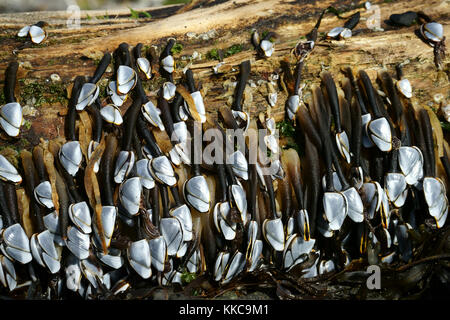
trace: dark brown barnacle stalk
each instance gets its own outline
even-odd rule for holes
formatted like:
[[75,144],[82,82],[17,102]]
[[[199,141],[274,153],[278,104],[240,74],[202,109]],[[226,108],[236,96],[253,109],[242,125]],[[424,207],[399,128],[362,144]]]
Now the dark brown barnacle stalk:
[[131,59],[129,49],[129,45],[126,43],[121,43],[117,50],[117,56],[120,57],[120,64],[117,69],[116,76],[116,93],[119,95],[127,95],[135,87],[138,77],[137,73],[135,71],[131,66]]
[[354,77],[352,69],[350,67],[346,67],[344,72],[349,79],[353,89],[354,90],[358,108],[360,109],[361,119],[361,125],[363,129],[362,134],[362,143],[364,147],[368,148],[374,145],[369,138],[367,134],[366,125],[372,118],[371,114],[368,111],[365,104],[362,93],[361,94],[360,88]]
[[83,158],[80,142],[77,139],[75,133],[76,111],[76,103],[78,99],[80,93],[81,87],[84,82],[84,77],[79,76],[75,78],[74,84],[68,106],[68,112],[65,119],[65,131],[67,142],[62,146],[59,153],[60,154],[55,157],[59,157],[61,164],[64,168],[70,175],[75,176],[79,169]]
[[357,189],[360,189],[364,181],[364,177],[363,170],[361,164],[361,150],[362,142],[364,131],[362,126],[362,122],[361,109],[357,99],[355,99],[350,107],[351,118],[352,128],[351,149],[353,154],[353,159],[351,171],[352,183]]
[[[189,91],[189,95],[187,98],[183,96],[186,103],[184,107],[185,111],[196,121],[203,123],[206,121],[206,111],[202,95],[195,83],[194,75],[191,69],[189,69],[185,72],[186,82]],[[178,88],[177,89],[178,92],[182,93]]]
[[286,166],[289,184],[293,187],[297,200],[297,209],[293,217],[294,219],[294,232],[287,236],[285,247],[283,251],[283,268],[288,269],[306,260],[306,256],[309,254],[315,243],[315,240],[311,238],[311,233],[309,220],[309,215],[304,202],[303,190],[302,189],[300,171],[300,160],[297,152],[293,149],[288,149],[283,152],[282,156],[282,160]]
[[[95,207],[94,228],[94,232],[95,238],[103,250],[103,254],[107,254],[113,234],[115,226],[116,217],[118,213],[114,201],[114,158],[118,145],[117,139],[114,134],[109,134],[106,138],[106,143],[103,154],[101,157],[100,168],[99,174],[101,189],[97,186],[100,192],[100,196],[96,194],[96,187],[91,184],[96,181],[90,175],[95,173],[86,170],[85,184],[90,190],[86,190],[86,192],[90,198],[91,206]],[[98,153],[102,151],[101,149],[94,151],[95,156],[99,157]]]
[[15,137],[19,135],[20,130],[23,120],[23,114],[21,105],[16,101],[14,93],[15,88],[16,84],[16,78],[18,67],[18,61],[14,61],[9,63],[7,68],[5,72],[5,80],[4,93],[6,104],[0,107],[0,127],[5,131],[7,135],[11,137]]
[[[248,148],[246,143],[243,143],[244,150],[236,150],[229,154],[229,147],[225,148],[226,163],[231,164],[234,174],[240,178],[247,180],[248,178],[248,163],[249,153]],[[222,118],[227,128],[233,129],[235,133],[243,132],[239,126],[232,112],[233,111],[226,107],[221,107],[219,111]],[[221,131],[224,139],[223,141],[227,141],[227,143],[234,143],[229,140],[229,136],[226,136],[222,128],[218,126],[219,131]],[[230,149],[234,151],[234,148]]]
[[160,96],[158,100],[158,106],[161,113],[161,117],[165,128],[173,146],[173,147],[169,153],[172,162],[177,166],[181,164],[182,162],[186,164],[190,164],[190,159],[186,152],[185,153],[187,134],[187,129],[186,125],[184,121],[180,121],[179,117],[177,117],[178,122],[174,123],[167,100]]
[[300,87],[303,65],[303,61],[300,61],[297,65],[295,69],[295,82],[293,91],[289,97],[286,103],[286,113],[289,120],[293,120],[295,115],[302,103],[302,97]]
[[434,148],[435,148],[431,124],[428,112],[422,108],[418,112],[418,117],[419,125],[421,126],[425,143],[425,149],[422,149],[425,161],[423,185],[423,189],[426,202],[428,206],[428,212],[435,220],[438,228],[442,227],[447,217],[448,211],[448,203],[445,184],[440,178],[436,177],[436,168]]
[[378,78],[382,85],[384,91],[389,99],[392,109],[391,113],[393,116],[392,118],[394,122],[398,124],[400,122],[403,112],[403,108],[392,78],[387,71],[384,69],[378,72]]
[[234,97],[234,101],[231,108],[234,117],[240,128],[243,128],[245,132],[248,128],[250,121],[250,116],[247,112],[243,111],[242,107],[245,88],[247,84],[248,78],[250,74],[251,68],[251,64],[249,60],[245,60],[240,65],[240,74]]
[[150,62],[146,57],[142,57],[142,53],[141,53],[143,45],[142,43],[138,43],[133,49],[133,52],[135,59],[136,64],[140,72],[144,74],[146,79],[150,79],[152,75],[152,70]]
[[114,181],[121,184],[130,173],[134,165],[135,161],[135,155],[132,149],[132,143],[133,135],[136,125],[137,120],[139,117],[139,113],[141,105],[141,96],[135,98],[131,107],[129,107],[125,115],[126,120],[125,124],[124,133],[123,133],[121,150],[118,155],[116,160],[114,174]]
[[[67,240],[67,230],[69,223],[69,218],[68,213],[70,202],[69,194],[67,185],[65,180],[57,170],[54,170],[55,180],[55,186],[58,197],[59,205],[58,216],[60,228],[60,233],[63,240]],[[49,151],[53,156],[56,162],[59,151],[59,146],[52,142],[49,146]]]
[[322,150],[325,160],[325,170],[326,168],[325,181],[326,179],[324,194],[322,199],[323,207],[327,221],[319,221],[319,225],[321,223],[325,226],[317,226],[324,236],[326,236],[332,231],[339,230],[343,223],[348,211],[348,206],[344,195],[340,192],[336,191],[333,175],[333,170],[332,165],[333,159],[331,154],[332,148],[330,141],[327,137],[329,134],[328,128],[329,118],[324,110],[324,100],[321,89],[316,86],[313,89],[313,103],[311,107],[311,113],[319,129],[322,141]]
[[20,154],[24,171],[26,175],[26,190],[29,196],[30,202],[30,213],[33,219],[35,226],[36,233],[33,234],[30,240],[30,245],[34,260],[35,260],[42,266],[48,268],[51,273],[59,272],[60,266],[61,251],[57,249],[53,240],[53,236],[49,230],[46,230],[42,214],[42,208],[38,203],[33,194],[39,178],[34,165],[32,153],[24,150]]
[[360,21],[360,12],[358,11],[349,18],[345,23],[343,27],[336,27],[327,33],[327,37],[331,38],[340,39],[350,38],[352,35],[352,31]]
[[227,183],[226,179],[225,166],[221,163],[217,163],[216,165],[218,176],[218,183],[220,186],[220,196],[214,207],[213,214],[213,220],[217,230],[226,240],[233,240],[236,235],[236,222],[231,219],[231,209],[229,201]]
[[423,12],[418,12],[419,21],[421,24],[419,31],[419,34],[423,41],[433,47],[435,66],[441,71],[443,67],[443,60],[445,57],[445,38],[444,34],[443,25],[433,20]]
[[372,142],[377,146],[379,150],[385,152],[389,152],[392,148],[392,134],[390,125],[388,121],[382,112],[377,96],[373,87],[370,79],[367,74],[364,70],[359,70],[359,78],[362,84],[368,101],[371,106],[373,113],[374,117],[371,121],[367,123],[367,129],[368,135]]
[[305,135],[305,152],[306,156],[305,163],[305,169],[303,172],[303,178],[305,182],[306,186],[305,195],[305,201],[309,216],[309,224],[310,234],[313,239],[315,237],[316,221],[320,191],[320,162],[319,158],[318,149],[310,139],[309,136]]
[[44,150],[41,146],[37,146],[33,148],[33,159],[39,183],[35,187],[33,192],[36,200],[40,205],[44,206],[49,209],[54,209],[54,203],[53,194],[52,187],[46,168],[44,161]]
[[269,217],[264,220],[262,227],[264,237],[268,244],[276,251],[283,251],[285,247],[284,231],[283,224],[281,218],[277,215],[276,205],[273,187],[272,180],[270,175],[265,175],[264,177],[268,195],[269,199],[270,212]]
[[[102,136],[103,123],[102,116],[100,112],[100,107],[101,103],[98,97],[95,102],[89,106],[87,110],[90,113],[93,124],[91,141],[89,143],[87,152],[88,162],[92,157],[92,155],[95,149],[99,144]],[[99,162],[96,162],[94,169],[95,173],[97,173],[99,169]]]
[[183,228],[182,224],[179,219],[175,218],[170,215],[169,201],[169,197],[167,187],[168,186],[162,185],[159,186],[160,192],[163,212],[159,227],[161,234],[165,240],[167,247],[167,254],[170,256],[182,257],[186,252],[187,246],[183,239]]
[[247,266],[247,270],[250,272],[254,271],[258,267],[261,260],[262,253],[263,247],[263,243],[261,239],[260,218],[257,212],[257,191],[259,186],[256,168],[256,164],[249,164],[249,204],[250,220],[247,227],[247,249],[246,254]]
[[25,181],[26,191],[30,201],[30,215],[35,226],[37,231],[40,232],[44,230],[44,224],[42,214],[42,209],[39,205],[34,196],[34,190],[38,184],[39,178],[34,165],[32,154],[31,152],[24,150],[20,154],[23,169],[26,177]]
[[138,134],[145,142],[145,146],[149,151],[152,157],[148,164],[149,171],[154,179],[160,183],[169,186],[173,186],[177,183],[177,179],[174,171],[169,159],[162,153],[158,145],[157,145],[154,137],[150,130],[149,131],[144,120],[139,116],[137,119],[136,129]]
[[333,117],[335,126],[335,139],[337,148],[342,157],[350,164],[350,154],[349,141],[347,133],[342,129],[339,102],[336,86],[330,72],[323,72],[321,75],[322,83],[328,99]]
[[22,264],[28,264],[32,259],[32,257],[28,238],[21,224],[21,219],[18,210],[16,190],[15,186],[11,183],[0,181],[0,208],[2,211],[2,218],[4,218],[4,224],[0,235],[2,239],[2,243],[0,245],[2,250],[11,260],[16,261]]
[[261,41],[258,31],[255,30],[252,34],[252,42],[258,51],[259,54],[263,57],[271,57],[275,49],[274,48],[274,44],[272,40],[275,36],[275,33],[271,32],[266,32],[265,36]]
[[164,237],[159,233],[160,222],[160,218],[159,187],[157,183],[155,187],[148,191],[151,202],[147,206],[148,209],[140,214],[139,216],[141,220],[142,227],[142,231],[149,240],[149,244],[151,255],[151,263],[158,272],[163,272],[167,267],[167,261],[168,257],[167,252],[167,245]]
[[171,51],[176,42],[175,39],[171,38],[162,52],[160,58],[160,64],[162,68],[166,74],[162,74],[171,82],[173,82],[172,74],[175,68],[175,62],[173,57],[171,53]]
[[141,80],[137,78],[137,86],[136,84],[137,93],[140,97],[142,105],[141,112],[145,119],[153,126],[158,128],[162,131],[164,131],[165,127],[161,119],[161,110],[156,107],[153,102],[149,100],[142,86]]
[[209,211],[211,206],[210,198],[211,198],[207,183],[205,177],[201,173],[200,169],[201,159],[196,151],[195,145],[199,138],[198,134],[201,134],[202,130],[202,126],[200,122],[190,121],[187,126],[190,127],[191,139],[191,149],[192,177],[190,178],[184,183],[183,188],[184,197],[187,203],[193,208],[201,213],[205,213]]
[[48,25],[48,23],[44,21],[40,21],[35,24],[31,25],[28,25],[20,29],[17,35],[20,37],[24,37],[28,35],[33,43],[38,44],[39,44],[44,41],[47,37],[47,33],[44,28],[44,27]]

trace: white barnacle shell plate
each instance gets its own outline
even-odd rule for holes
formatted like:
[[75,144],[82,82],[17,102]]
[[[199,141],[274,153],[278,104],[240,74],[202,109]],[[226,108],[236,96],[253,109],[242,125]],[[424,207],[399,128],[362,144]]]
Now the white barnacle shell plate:
[[445,206],[447,206],[445,185],[443,183],[440,179],[431,177],[425,177],[423,181],[423,188],[425,199],[427,203],[430,215],[437,219],[440,218],[444,210]]
[[246,194],[244,190],[241,185],[236,184],[232,184],[230,188],[231,188],[231,193],[233,197],[234,202],[241,215],[241,219],[242,219],[244,225],[246,225],[247,219],[247,203]]
[[110,248],[108,251],[108,254],[104,255],[102,251],[97,251],[96,254],[100,261],[107,265],[108,266],[116,270],[122,267],[124,263],[124,259],[121,255],[120,249],[116,251]]
[[236,235],[236,223],[234,222],[229,223],[228,220],[229,219],[230,207],[229,202],[219,202],[215,205],[213,213],[213,219],[217,230],[222,233],[226,240],[233,240]]
[[70,254],[67,259],[66,262],[65,273],[66,283],[66,287],[70,290],[75,292],[79,290],[80,289],[82,276],[81,270],[79,264],[79,259],[74,256],[75,255]]
[[[204,123],[206,120],[206,112],[204,104],[202,95],[201,95],[200,91],[196,91],[192,93],[191,92],[191,97],[192,97],[195,104],[196,110],[194,110],[198,113],[201,123]],[[190,113],[193,114],[193,112],[194,111],[190,110]]]
[[59,154],[60,160],[62,165],[70,175],[75,176],[78,171],[83,157],[79,141],[71,141],[64,144],[61,148]]
[[327,36],[331,38],[335,38],[339,37],[342,32],[343,32],[345,28],[343,27],[336,27],[334,28],[327,33]]
[[[337,175],[336,171],[333,171],[332,176],[332,182],[335,189],[338,192],[342,191],[342,185],[339,178],[338,173]],[[324,191],[326,191],[326,176],[325,174],[322,178],[322,186]]]
[[14,266],[13,262],[10,260],[5,256],[0,255],[0,282],[11,291],[15,289],[17,285],[17,277]]
[[10,181],[14,183],[20,183],[22,182],[22,178],[19,174],[16,168],[2,155],[0,155],[0,179],[6,181]]
[[406,180],[404,175],[400,173],[388,173],[385,178],[385,189],[389,200],[398,208],[404,205],[408,192]]
[[23,113],[21,105],[17,102],[10,102],[1,107],[0,112],[0,125],[5,132],[10,136],[14,137],[18,136],[20,131],[20,127],[23,121]]
[[[102,206],[101,217],[104,236],[104,239],[107,247],[109,247],[114,230],[115,223],[117,214],[117,208],[113,206]],[[96,225],[94,225],[94,230],[96,235],[99,240],[101,240],[100,237],[99,231],[97,229]]]
[[55,210],[43,217],[43,221],[45,226],[51,233],[53,237],[53,241],[59,245],[60,246],[65,246],[65,242],[62,239],[60,233],[60,225],[58,215]]

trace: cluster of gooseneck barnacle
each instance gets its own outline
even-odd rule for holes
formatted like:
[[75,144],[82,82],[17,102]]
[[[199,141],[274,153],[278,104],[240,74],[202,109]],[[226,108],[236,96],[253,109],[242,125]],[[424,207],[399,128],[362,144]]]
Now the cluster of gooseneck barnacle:
[[[0,197],[1,227],[0,282],[11,291],[31,279],[47,298],[61,298],[73,291],[86,298],[100,294],[117,294],[143,282],[153,285],[182,284],[182,273],[206,273],[219,284],[226,284],[240,275],[274,267],[288,271],[307,262],[303,277],[311,277],[342,268],[354,259],[367,258],[369,249],[378,246],[377,262],[390,263],[397,260],[409,261],[415,255],[408,230],[424,224],[431,229],[442,228],[449,212],[445,181],[450,178],[448,147],[434,113],[419,106],[413,97],[411,85],[397,66],[397,81],[384,69],[378,72],[380,89],[376,88],[364,70],[345,69],[341,88],[337,87],[331,72],[320,73],[321,84],[312,86],[310,94],[303,96],[301,85],[302,67],[317,42],[317,33],[324,10],[313,30],[292,50],[298,60],[286,105],[286,118],[296,124],[296,141],[303,152],[282,148],[277,141],[275,120],[268,112],[253,120],[243,107],[243,96],[250,73],[250,61],[242,61],[232,108],[220,107],[218,123],[209,121],[201,92],[195,82],[192,70],[188,69],[176,86],[173,76],[175,61],[170,52],[176,40],[171,39],[159,57],[150,61],[142,53],[142,44],[136,44],[131,53],[128,44],[122,43],[114,52],[114,78],[108,83],[106,101],[100,101],[98,83],[112,61],[111,53],[105,53],[92,77],[76,76],[71,90],[65,122],[65,140],[43,141],[31,151],[21,151],[19,168],[14,167],[5,157],[0,156]],[[262,164],[262,153],[253,158],[249,144],[233,149],[220,160],[208,165],[199,161],[196,153],[186,151],[202,137],[196,134],[209,127],[218,128],[221,144],[230,142],[229,128],[245,134],[249,128],[264,129],[262,139],[272,154],[271,166],[277,169],[268,173]],[[4,91],[7,104],[0,109],[0,126],[8,136],[18,136],[23,119],[21,107],[14,95],[18,64],[12,61],[6,70]],[[160,75],[167,80],[159,90],[156,105],[148,97],[141,82]],[[30,224],[20,216],[16,188],[20,184],[24,185],[29,202]],[[251,37],[261,56],[270,57],[275,49],[269,32],[262,41],[256,33]],[[331,31],[328,36],[347,38],[360,19],[358,14],[351,17],[341,29]],[[23,36],[29,34],[33,42],[44,39],[43,22],[20,30]],[[170,147],[157,142],[156,132],[167,131]],[[422,27],[424,35],[432,34],[432,24]],[[268,99],[273,107],[276,103],[276,94]],[[123,114],[125,102],[131,99],[132,103]],[[24,229],[32,232],[30,239]]]

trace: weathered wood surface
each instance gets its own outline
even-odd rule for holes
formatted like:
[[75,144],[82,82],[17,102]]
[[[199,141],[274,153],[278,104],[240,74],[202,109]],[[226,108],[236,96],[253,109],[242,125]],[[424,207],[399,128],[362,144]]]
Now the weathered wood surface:
[[[356,69],[365,68],[373,81],[376,76],[376,71],[386,66],[394,75],[394,65],[405,60],[404,73],[411,81],[415,95],[421,104],[427,104],[437,109],[439,105],[434,102],[434,96],[441,93],[448,102],[450,98],[449,71],[449,58],[444,63],[444,71],[438,72],[433,62],[433,50],[416,36],[417,25],[405,28],[390,27],[384,22],[393,13],[422,10],[436,20],[443,24],[446,37],[450,37],[450,5],[448,1],[374,1],[371,5],[379,5],[381,10],[381,26],[385,30],[376,32],[367,28],[365,19],[370,15],[365,9],[355,7],[363,2],[350,1],[276,0],[224,1],[216,0],[200,6],[193,6],[187,10],[179,5],[147,9],[153,18],[131,19],[129,10],[103,11],[82,11],[80,29],[67,29],[66,21],[69,15],[65,12],[49,12],[10,14],[0,14],[0,88],[3,87],[4,71],[8,62],[16,58],[20,64],[18,79],[25,79],[17,83],[16,94],[25,111],[26,125],[17,139],[0,142],[0,146],[14,143],[19,149],[38,142],[39,138],[51,139],[64,133],[62,112],[66,109],[65,88],[78,75],[92,75],[98,61],[106,50],[111,52],[123,41],[133,46],[140,42],[147,46],[154,45],[163,47],[169,37],[175,37],[183,46],[183,50],[174,56],[179,66],[174,75],[175,82],[181,77],[181,72],[196,51],[201,57],[190,61],[196,77],[202,83],[208,112],[214,117],[218,107],[232,100],[223,83],[228,79],[235,81],[237,67],[220,76],[213,75],[211,67],[219,62],[207,58],[207,54],[212,48],[225,49],[235,44],[242,44],[243,50],[225,59],[226,64],[235,67],[243,60],[250,59],[252,64],[251,80],[255,85],[250,86],[246,94],[245,106],[252,114],[268,108],[266,89],[260,80],[266,81],[270,74],[281,71],[280,61],[289,57],[290,51],[300,38],[310,31],[322,10],[330,5],[346,11],[343,15],[348,16],[360,9],[362,20],[355,30],[353,37],[345,41],[320,40],[304,67],[304,80],[307,90],[310,84],[317,82],[320,71],[328,69],[334,73],[336,81],[342,80],[341,67],[349,65]],[[276,31],[276,53],[269,59],[260,59],[249,41],[252,29]],[[25,41],[14,36],[21,27],[44,19],[50,24],[47,28],[49,36],[42,45],[25,46]],[[342,26],[344,21],[329,13],[324,17],[319,32],[326,32],[336,26]],[[283,119],[286,94],[280,85],[277,105],[272,111],[278,121]],[[148,82],[145,87],[149,96],[155,96],[160,82],[156,79]],[[210,39],[204,40],[199,37],[192,37],[212,30],[216,31]],[[113,72],[110,68],[100,83],[104,86]],[[50,79],[51,74],[58,74],[61,80],[55,82]]]

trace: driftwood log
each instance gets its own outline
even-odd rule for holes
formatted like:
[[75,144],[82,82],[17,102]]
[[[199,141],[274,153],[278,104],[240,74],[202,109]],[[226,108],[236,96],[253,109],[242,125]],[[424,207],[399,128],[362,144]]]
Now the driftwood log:
[[[320,71],[330,69],[338,82],[343,76],[339,69],[348,65],[356,69],[364,68],[374,81],[377,69],[385,67],[395,74],[395,64],[405,62],[404,73],[411,81],[415,95],[421,104],[428,104],[437,110],[439,106],[434,100],[435,94],[442,94],[444,99],[449,99],[450,93],[448,58],[444,63],[444,71],[437,71],[433,61],[433,49],[416,36],[417,25],[400,29],[384,23],[392,13],[421,10],[444,25],[445,36],[450,37],[450,6],[447,1],[374,1],[371,6],[378,5],[380,9],[381,27],[385,31],[373,31],[365,25],[371,13],[360,7],[365,2],[345,1],[307,1],[245,0],[217,1],[195,1],[188,6],[177,5],[145,9],[152,17],[132,18],[128,9],[111,11],[82,11],[79,29],[68,29],[66,23],[70,13],[63,12],[48,12],[9,14],[0,14],[0,87],[3,87],[4,73],[7,63],[16,58],[20,64],[16,94],[24,109],[26,122],[18,139],[0,141],[2,146],[14,144],[19,149],[38,142],[39,138],[50,139],[63,134],[63,117],[67,104],[66,89],[77,75],[91,75],[104,52],[111,52],[123,41],[133,46],[140,42],[149,47],[156,44],[160,50],[171,36],[184,46],[175,56],[178,66],[174,77],[176,82],[181,76],[182,70],[189,62],[196,78],[202,84],[208,113],[215,118],[218,106],[231,102],[226,92],[226,80],[235,81],[240,61],[250,59],[252,64],[250,79],[253,83],[245,96],[245,105],[253,115],[268,107],[266,89],[261,80],[266,80],[273,73],[281,73],[280,62],[289,59],[290,52],[297,42],[309,32],[323,9],[331,5],[340,11],[345,18],[360,9],[362,20],[349,40],[341,41],[324,40],[322,35],[334,27],[343,25],[344,20],[331,13],[326,14],[319,29],[320,41],[305,65],[303,79],[307,89],[311,83],[317,82]],[[276,51],[270,59],[260,59],[250,42],[251,32],[255,29],[261,33],[273,30],[276,34]],[[40,20],[48,21],[48,37],[41,45],[31,45],[16,36],[18,30],[25,25],[34,23]],[[241,45],[236,53],[224,59],[226,72],[218,77],[211,70],[219,61],[210,58],[211,49],[221,49],[225,51],[234,45]],[[286,92],[279,86],[278,104],[271,112],[277,120],[283,120]],[[148,96],[155,96],[160,80],[156,79],[145,84]],[[105,86],[112,72],[107,72],[100,84]]]

